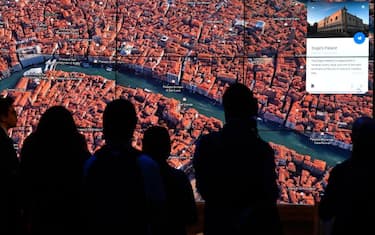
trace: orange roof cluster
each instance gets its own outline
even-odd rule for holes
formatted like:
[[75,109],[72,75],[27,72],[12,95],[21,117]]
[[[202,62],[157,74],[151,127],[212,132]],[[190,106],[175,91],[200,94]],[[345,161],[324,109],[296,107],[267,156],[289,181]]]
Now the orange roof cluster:
[[276,154],[276,163],[277,165],[276,170],[278,174],[278,178],[277,182],[280,188],[281,195],[280,196],[280,203],[307,204],[313,204],[320,200],[320,194],[324,189],[323,185],[326,185],[328,169],[325,161],[316,159],[312,160],[310,156],[300,154],[293,150],[289,149],[284,146],[272,143],[270,143]]
[[[334,144],[344,148],[350,148],[350,128],[353,120],[362,115],[371,115],[373,106],[373,89],[364,95],[310,95],[305,92],[305,40],[307,25],[305,4],[280,1],[273,1],[274,7],[265,7],[265,1],[253,1],[244,3],[240,0],[223,2],[219,0],[203,2],[187,1],[168,1],[144,0],[117,2],[87,1],[78,3],[70,0],[56,1],[45,4],[40,1],[21,1],[0,2],[0,78],[9,76],[11,72],[21,68],[18,49],[39,46],[42,54],[53,54],[79,61],[87,58],[91,61],[108,62],[117,60],[120,65],[165,81],[181,85],[186,89],[203,95],[220,102],[225,89],[237,79],[252,88],[259,101],[263,118],[280,123],[301,133],[328,133],[335,138]],[[158,94],[151,94],[142,90],[115,86],[115,82],[106,80],[99,76],[89,76],[79,73],[67,73],[59,71],[50,71],[40,81],[22,78],[13,92],[16,96],[16,104],[23,116],[20,121],[24,129],[14,132],[14,136],[21,139],[36,125],[40,114],[50,105],[61,104],[75,111],[76,122],[82,127],[101,128],[100,119],[97,115],[103,111],[107,102],[115,97],[125,97],[135,102],[141,119],[140,129],[156,123],[172,124],[173,153],[187,158],[172,158],[171,165],[179,166],[186,163],[194,149],[192,142],[200,135],[219,128],[221,123],[214,119],[205,117],[181,106],[179,101],[165,98]],[[284,182],[283,201],[311,203],[311,197],[317,198],[316,194],[305,191],[292,190],[293,185],[313,185],[318,191],[322,186],[322,180],[314,181],[311,175],[318,175],[325,171],[326,164],[275,145],[280,154],[278,161],[284,167],[279,180]],[[89,138],[90,149],[95,149],[103,143],[100,132],[87,130],[83,133]],[[301,174],[300,167],[311,174],[301,181],[302,177],[296,179],[295,174]],[[137,131],[135,145],[140,148],[142,133]],[[369,80],[373,83],[373,63],[369,64]],[[263,29],[256,25],[260,22],[264,22]],[[28,89],[29,85],[35,85],[35,89]],[[287,4],[287,8],[281,6]]]
[[[164,2],[139,0],[135,2],[122,2],[117,5],[112,1],[106,3],[98,2],[77,3],[70,1],[58,1],[45,5],[38,1],[32,3],[25,1],[3,3],[1,10],[0,47],[5,53],[0,53],[0,70],[3,77],[9,75],[9,70],[20,65],[15,49],[37,45],[41,47],[41,53],[48,54],[54,53],[80,60],[87,56],[92,61],[118,60],[120,64],[159,79],[180,84],[185,88],[221,102],[223,92],[228,84],[238,80],[252,87],[258,99],[262,102],[261,111],[266,119],[282,123],[300,132],[325,132],[333,134],[339,146],[350,149],[350,139],[347,131],[356,117],[363,115],[372,115],[372,90],[363,96],[348,96],[340,95],[330,96],[306,94],[304,77],[305,71],[305,39],[307,25],[305,5],[300,3],[289,4],[287,9],[278,3],[272,7],[264,7],[264,2],[260,1],[243,4],[240,0],[223,3],[217,0],[206,2],[176,1],[172,3]],[[373,65],[369,65],[369,75],[372,82]],[[262,31],[257,27],[257,22],[264,22]],[[239,17],[245,11],[245,18]],[[10,57],[10,64],[6,63]]]
[[[219,130],[222,126],[222,122],[214,118],[201,115],[194,108],[181,106],[180,101],[164,97],[160,94],[149,93],[144,90],[120,86],[116,86],[114,81],[105,79],[103,77],[74,72],[51,71],[38,79],[25,77],[21,79],[17,85],[18,89],[6,91],[13,94],[16,98],[15,103],[16,109],[20,111],[19,118],[19,128],[15,128],[12,133],[13,137],[18,139],[20,148],[24,138],[35,128],[42,113],[51,105],[63,105],[73,112],[75,120],[81,131],[86,137],[91,151],[98,149],[104,142],[101,131],[101,116],[107,102],[115,97],[123,97],[129,99],[135,104],[139,119],[133,145],[141,149],[141,140],[144,131],[148,126],[157,124],[169,127],[172,143],[172,156],[169,161],[171,165],[179,167],[190,163],[195,149],[195,141],[202,134]],[[285,147],[271,143],[272,148],[275,149],[278,177],[278,184],[281,189],[281,203],[293,203],[312,204],[319,199],[319,194],[323,189],[327,179],[327,166],[325,162],[317,159],[312,160],[310,156],[302,155]]]
[[[62,105],[71,110],[78,127],[86,137],[90,150],[94,151],[104,143],[102,138],[101,129],[102,128],[101,117],[107,102],[117,97],[123,97],[132,101],[135,105],[138,115],[139,121],[135,135],[134,145],[141,149],[141,139],[143,135],[143,131],[150,125],[163,125],[167,124],[171,133],[172,145],[172,156],[178,156],[171,159],[174,164],[184,165],[191,162],[190,161],[195,148],[194,144],[196,140],[203,131],[208,132],[216,130],[222,126],[222,122],[217,119],[200,115],[195,109],[181,107],[180,101],[164,97],[161,95],[148,92],[141,89],[136,89],[115,85],[115,81],[106,79],[100,76],[90,75],[76,72],[50,71],[43,77],[25,77],[21,78],[16,86],[18,89],[7,90],[6,93],[11,94],[16,98],[14,104],[17,110],[20,110],[18,128],[14,128],[12,135],[17,138],[20,148],[24,139],[36,126],[42,113],[49,107],[55,105]],[[24,131],[28,127],[27,132]]]

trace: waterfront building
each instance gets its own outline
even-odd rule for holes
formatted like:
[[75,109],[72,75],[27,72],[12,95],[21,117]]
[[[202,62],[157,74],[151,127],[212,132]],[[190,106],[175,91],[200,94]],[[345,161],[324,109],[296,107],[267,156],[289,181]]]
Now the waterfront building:
[[348,12],[348,8],[344,7],[342,8],[331,15],[326,17],[318,22],[317,29],[318,32],[329,32],[348,33],[352,33],[360,31],[365,31],[368,26],[368,25],[364,24],[363,20],[360,18]]

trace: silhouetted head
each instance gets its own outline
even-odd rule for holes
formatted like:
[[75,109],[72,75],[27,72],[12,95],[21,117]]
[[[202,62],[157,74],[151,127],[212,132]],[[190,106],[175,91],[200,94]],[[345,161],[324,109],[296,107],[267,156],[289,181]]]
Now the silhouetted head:
[[130,101],[123,99],[116,99],[107,104],[103,114],[103,132],[106,142],[117,145],[130,144],[136,126],[137,120],[136,111],[134,105]]
[[366,162],[370,161],[374,163],[375,159],[373,156],[373,152],[375,140],[375,120],[370,118],[360,118],[360,120],[356,120],[355,125],[353,125],[353,129],[354,128],[352,137],[353,141],[353,159],[363,161],[366,165]]
[[142,148],[143,152],[152,157],[155,161],[160,162],[165,162],[169,156],[170,155],[171,147],[171,143],[169,134],[167,129],[163,127],[159,126],[152,126],[145,131],[142,144]]
[[357,140],[358,136],[360,133],[361,128],[365,125],[365,126],[369,124],[374,121],[372,118],[366,116],[362,116],[362,117],[357,118],[354,122],[352,126],[351,138],[353,145]]
[[37,127],[36,132],[39,136],[62,139],[60,138],[67,138],[79,134],[71,112],[63,106],[52,106],[43,113]]
[[13,106],[14,101],[15,100],[11,97],[8,96],[4,98],[0,97],[0,126],[5,129],[8,130],[8,129],[16,126],[17,122],[17,114]]
[[223,105],[225,114],[225,118],[227,122],[234,119],[248,119],[257,116],[258,112],[258,106],[257,99],[253,95],[252,91],[248,87],[243,84],[239,83],[234,83],[228,87],[224,93],[223,98]]

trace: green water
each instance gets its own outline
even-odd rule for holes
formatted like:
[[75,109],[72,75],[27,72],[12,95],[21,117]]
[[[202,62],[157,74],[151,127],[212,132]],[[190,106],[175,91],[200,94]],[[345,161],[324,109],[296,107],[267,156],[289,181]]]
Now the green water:
[[[117,84],[137,88],[147,88],[153,92],[162,94],[164,96],[177,99],[186,103],[192,104],[194,108],[204,115],[217,118],[224,121],[224,114],[221,107],[205,97],[185,91],[180,93],[172,92],[168,92],[162,87],[162,83],[156,80],[150,78],[146,78],[132,74],[119,73],[114,71],[109,72],[103,68],[95,67],[85,68],[77,66],[62,65],[58,65],[56,69],[71,72],[82,72],[91,75],[99,75],[112,80],[117,80]],[[267,141],[282,145],[295,150],[299,153],[309,155],[313,158],[320,159],[326,161],[328,165],[333,166],[349,157],[350,152],[330,145],[316,145],[306,137],[293,131],[278,126],[269,122],[265,123],[260,121],[258,125],[260,135]],[[14,74],[9,78],[0,82],[0,90],[14,87],[18,80],[22,75],[23,71]]]

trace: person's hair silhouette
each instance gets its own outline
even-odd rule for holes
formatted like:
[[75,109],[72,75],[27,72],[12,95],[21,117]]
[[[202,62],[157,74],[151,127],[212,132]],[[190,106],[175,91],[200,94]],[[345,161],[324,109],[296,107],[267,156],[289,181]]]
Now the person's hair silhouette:
[[368,161],[375,160],[369,156],[371,155],[367,154],[373,150],[375,138],[374,139],[375,132],[374,127],[375,127],[374,123],[374,119],[366,116],[362,117],[358,118],[354,121],[352,128],[351,137],[353,147],[352,148],[352,159],[355,161],[359,161],[365,163],[366,165]]
[[16,126],[17,122],[17,115],[15,110],[13,106],[14,100],[12,97],[8,96],[4,98],[1,97],[0,100],[0,127],[7,131],[8,129]]
[[239,83],[235,83],[228,87],[225,91],[223,97],[223,105],[226,121],[230,121],[232,119],[244,119],[254,117],[258,115],[258,106],[257,99],[253,95],[252,91],[248,87],[243,84]]
[[70,140],[65,138],[68,136],[71,138],[82,138],[81,134],[79,133],[71,112],[62,106],[53,106],[46,110],[41,117],[36,129],[35,134],[41,136],[47,140],[51,141],[56,143],[56,137],[58,140],[63,139],[67,141]]
[[8,96],[6,97],[0,97],[0,115],[7,115],[8,113],[9,108],[13,105],[14,101],[14,99],[12,97]]
[[103,133],[106,144],[94,153],[94,157],[90,159],[85,167],[87,173],[85,175],[85,185],[84,189],[88,199],[86,203],[87,207],[86,219],[87,229],[88,233],[104,233],[115,234],[126,233],[144,235],[151,231],[156,235],[164,233],[156,231],[163,231],[164,227],[159,225],[159,220],[154,218],[162,218],[165,200],[164,189],[162,185],[158,164],[149,158],[142,158],[141,152],[136,149],[132,146],[132,140],[137,122],[137,117],[135,107],[129,100],[121,99],[117,99],[108,103],[103,114]]
[[118,145],[129,144],[133,136],[137,121],[137,117],[135,108],[133,104],[129,101],[124,99],[119,99],[109,102],[103,114],[103,130],[104,138],[108,144]]
[[17,114],[14,107],[13,108],[14,99],[8,96],[4,98],[0,96],[0,183],[1,187],[0,200],[0,234],[14,234],[19,226],[20,218],[19,220],[20,214],[18,199],[17,201],[19,186],[18,178],[19,170],[19,163],[13,140],[8,135],[8,130],[16,126],[17,124]]
[[78,132],[78,131],[71,112],[62,106],[52,106],[43,113],[35,131],[26,138],[22,147],[20,157],[21,158],[20,169],[21,181],[23,186],[22,195],[24,217],[31,234],[44,234],[48,233],[65,234],[73,234],[81,231],[81,191],[84,163],[90,156],[84,136]]
[[[196,185],[198,190],[205,202],[205,234],[223,235],[228,234],[236,235],[249,234],[281,234],[282,230],[277,209],[277,200],[280,193],[276,182],[277,178],[274,151],[268,143],[262,140],[257,131],[258,103],[251,90],[243,84],[236,83],[230,85],[225,91],[223,97],[223,104],[225,116],[225,124],[220,131],[201,136],[197,143],[193,161],[196,179]],[[264,227],[263,224],[270,224]]]
[[322,224],[327,233],[334,235],[349,234],[365,234],[373,228],[372,223],[374,219],[373,215],[375,210],[373,199],[372,187],[374,180],[373,168],[375,163],[375,159],[373,158],[375,138],[375,123],[374,119],[367,117],[359,117],[353,123],[351,136],[353,146],[350,158],[334,166],[330,172],[327,186],[319,204],[319,215],[323,223]]
[[165,127],[157,126],[152,126],[147,129],[144,134],[142,144],[143,153],[155,160],[159,165],[161,175],[166,194],[167,203],[167,219],[166,223],[168,224],[167,235],[185,235],[187,232],[196,221],[197,215],[195,200],[192,187],[189,180],[188,176],[181,170],[176,169],[170,166],[167,161],[170,155],[171,147],[171,143],[170,136],[167,129]]
[[171,142],[169,134],[167,129],[163,127],[159,126],[152,126],[147,129],[144,134],[142,145],[142,149],[144,153],[145,153],[151,157],[156,161],[159,163],[165,163],[168,158],[170,154],[171,148]]

